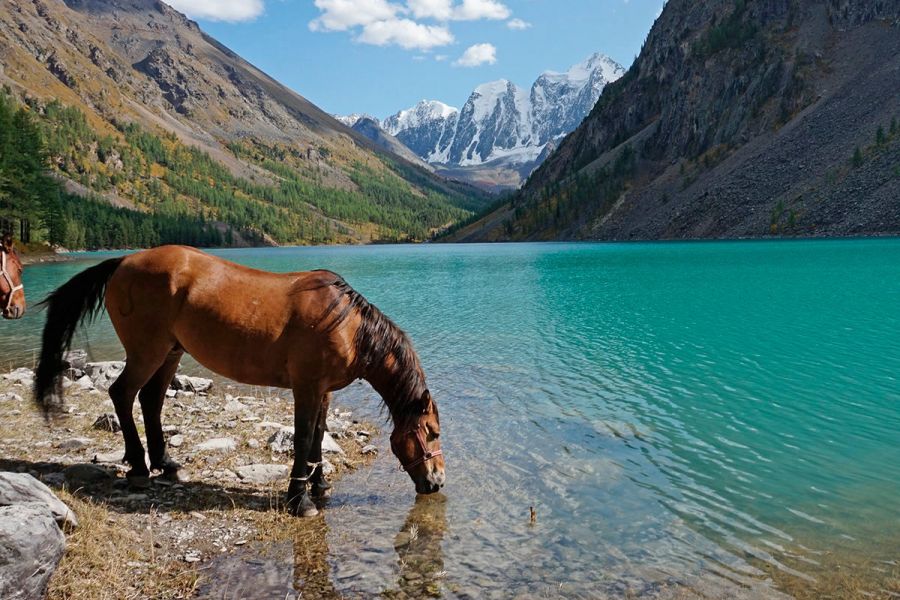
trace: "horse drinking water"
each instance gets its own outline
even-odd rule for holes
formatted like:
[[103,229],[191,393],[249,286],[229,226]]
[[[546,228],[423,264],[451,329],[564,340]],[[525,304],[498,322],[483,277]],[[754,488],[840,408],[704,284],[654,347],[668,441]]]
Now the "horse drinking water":
[[22,278],[24,267],[15,249],[12,237],[5,233],[0,241],[0,307],[2,307],[2,316],[6,319],[18,319],[25,315],[26,302]]
[[35,384],[35,399],[48,412],[60,391],[63,357],[79,324],[94,317],[104,305],[126,353],[126,367],[109,391],[123,431],[129,482],[138,487],[150,485],[150,473],[131,411],[137,394],[144,417],[150,468],[175,477],[180,466],[167,456],[160,418],[166,393],[185,351],[210,370],[241,383],[292,389],[294,398],[295,454],[288,492],[288,505],[294,514],[308,516],[318,513],[310,496],[322,495],[328,487],[323,477],[321,447],[331,393],[361,378],[370,382],[388,407],[394,426],[390,446],[420,493],[433,493],[445,484],[444,463],[439,441],[440,427],[437,407],[427,387],[418,356],[405,333],[336,274],[328,271],[275,274],[248,268],[187,247],[167,246],[101,262],[74,277],[46,298],[47,318]]

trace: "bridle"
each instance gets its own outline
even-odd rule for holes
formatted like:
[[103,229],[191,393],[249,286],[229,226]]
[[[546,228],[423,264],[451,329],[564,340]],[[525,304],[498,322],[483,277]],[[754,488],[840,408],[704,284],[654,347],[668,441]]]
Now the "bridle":
[[3,309],[4,312],[8,312],[12,305],[15,292],[24,290],[24,286],[21,282],[19,285],[15,285],[10,274],[7,269],[8,257],[8,252],[5,250],[0,250],[0,277],[5,279],[10,289],[8,295],[6,305]]
[[400,464],[400,471],[407,471],[410,469],[442,455],[442,450],[438,449],[433,451],[428,449],[423,426],[420,424],[408,431],[403,435],[415,435],[417,441],[423,452],[422,456],[410,463],[406,464]]

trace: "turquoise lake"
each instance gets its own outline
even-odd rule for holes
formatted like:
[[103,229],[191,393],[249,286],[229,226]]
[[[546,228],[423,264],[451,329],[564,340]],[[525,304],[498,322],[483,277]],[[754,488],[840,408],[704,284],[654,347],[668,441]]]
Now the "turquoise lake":
[[[416,500],[411,482],[397,468],[384,435],[377,441],[382,450],[373,467],[341,479],[326,514],[330,577],[335,593],[349,596],[544,597],[650,596],[775,597],[782,593],[815,596],[843,573],[877,596],[897,592],[900,540],[900,239],[827,241],[586,244],[445,245],[262,249],[215,251],[228,259],[271,271],[334,269],[406,330],[416,344],[440,410],[448,480],[443,495]],[[0,354],[9,366],[32,365],[43,317],[32,309],[23,321],[0,323]],[[31,304],[75,273],[107,254],[88,254],[72,262],[28,267],[25,284]],[[94,359],[121,359],[121,350],[105,317],[75,344],[90,349]],[[378,398],[365,386],[354,385],[334,401],[379,419]],[[292,563],[289,546],[281,563],[287,570],[280,597],[302,590],[303,567]]]

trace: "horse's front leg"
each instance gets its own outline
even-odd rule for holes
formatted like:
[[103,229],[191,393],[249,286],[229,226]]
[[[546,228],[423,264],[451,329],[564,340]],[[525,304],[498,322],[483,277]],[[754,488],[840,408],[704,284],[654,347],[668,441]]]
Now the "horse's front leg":
[[322,441],[327,427],[326,422],[331,400],[331,392],[325,394],[321,404],[314,434],[314,438],[308,462],[316,465],[313,469],[310,475],[311,491],[313,496],[317,498],[328,498],[332,487],[324,477],[322,450]]
[[294,450],[295,456],[288,491],[288,509],[296,516],[310,517],[317,515],[318,511],[309,494],[309,485],[311,470],[309,466],[310,454],[314,441],[316,427],[318,420],[322,395],[317,386],[298,386],[293,389],[295,404],[294,427]]

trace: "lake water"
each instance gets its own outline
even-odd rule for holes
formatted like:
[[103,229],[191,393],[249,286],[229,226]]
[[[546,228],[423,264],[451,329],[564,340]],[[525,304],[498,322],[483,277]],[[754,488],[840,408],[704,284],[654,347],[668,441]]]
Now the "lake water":
[[[275,271],[334,269],[408,331],[417,346],[440,408],[448,479],[443,495],[416,500],[410,480],[398,470],[384,438],[375,466],[342,479],[325,514],[329,588],[346,596],[549,597],[655,596],[774,597],[783,592],[812,597],[849,586],[878,595],[899,594],[900,523],[900,239],[832,241],[610,244],[443,245],[239,250],[216,253],[238,262]],[[42,318],[33,312],[20,322],[0,326],[0,352],[11,366],[32,362]],[[88,264],[82,262],[29,267],[26,282],[31,302]],[[287,572],[272,584],[275,598],[308,577],[290,544],[274,550]],[[105,316],[84,341],[98,360],[121,356]],[[336,402],[377,416],[378,399],[363,386],[354,386]]]

